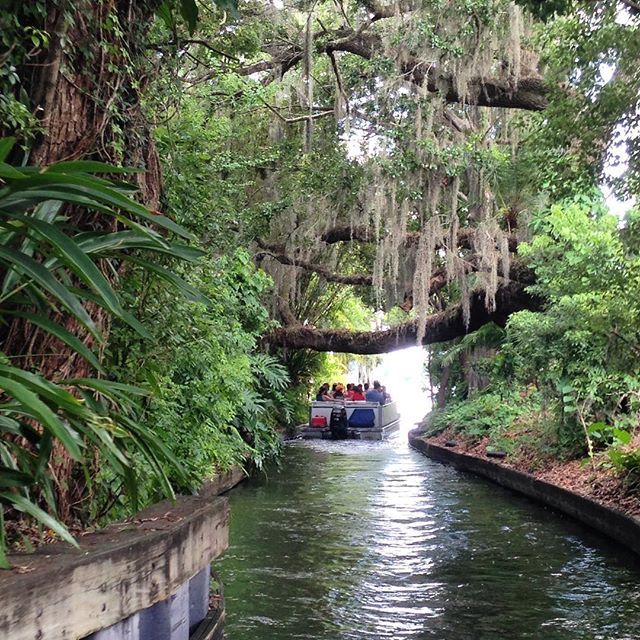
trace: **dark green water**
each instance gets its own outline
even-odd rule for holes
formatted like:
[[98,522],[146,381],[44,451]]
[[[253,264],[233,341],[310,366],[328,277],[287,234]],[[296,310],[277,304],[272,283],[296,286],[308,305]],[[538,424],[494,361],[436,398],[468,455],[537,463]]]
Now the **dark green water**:
[[640,565],[635,557],[572,521],[487,482],[430,461],[407,447],[404,435],[386,443],[327,442],[288,445],[280,472],[271,469],[267,477],[246,482],[231,493],[231,546],[217,567],[225,585],[228,640],[274,640],[305,639],[324,640],[399,639],[541,639],[629,640],[640,638]]

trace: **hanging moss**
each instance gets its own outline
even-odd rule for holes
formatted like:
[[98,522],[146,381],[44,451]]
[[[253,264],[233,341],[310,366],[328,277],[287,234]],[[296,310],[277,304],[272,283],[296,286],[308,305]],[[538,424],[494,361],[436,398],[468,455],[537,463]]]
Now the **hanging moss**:
[[[376,245],[370,270],[376,307],[388,308],[412,296],[421,341],[427,317],[433,310],[431,283],[435,270],[442,269],[447,281],[455,285],[452,295],[459,295],[468,322],[470,291],[477,286],[484,287],[487,310],[493,309],[500,280],[508,278],[510,263],[508,239],[500,226],[491,177],[483,158],[489,158],[494,147],[508,145],[518,129],[509,126],[509,116],[501,110],[481,108],[471,104],[482,89],[478,79],[498,78],[515,87],[529,62],[522,44],[529,28],[518,5],[499,0],[486,12],[454,1],[411,11],[395,2],[392,15],[366,30],[380,39],[383,59],[390,60],[396,72],[380,71],[373,82],[356,99],[367,105],[354,136],[347,107],[346,85],[354,79],[343,76],[335,53],[326,64],[331,81],[334,119],[347,143],[347,150],[361,166],[364,177],[362,186],[346,210],[337,184],[326,185],[324,193],[309,194],[292,202],[296,215],[285,212],[272,228],[272,241],[285,240],[298,259],[323,264],[328,270],[338,268],[337,252],[328,250],[320,240],[323,233],[333,227],[347,225]],[[314,59],[313,13],[309,12],[304,26],[303,67],[297,83],[291,84],[303,109],[313,113],[315,96],[313,79]],[[274,267],[277,292],[294,302],[301,281],[294,267]],[[460,224],[464,217],[466,224],[477,228],[472,247],[459,247]],[[303,152],[311,153],[313,119],[305,119],[303,131]],[[455,107],[446,101],[452,90],[462,99]],[[410,242],[410,234],[418,232],[418,241]],[[422,81],[407,80],[417,73]]]

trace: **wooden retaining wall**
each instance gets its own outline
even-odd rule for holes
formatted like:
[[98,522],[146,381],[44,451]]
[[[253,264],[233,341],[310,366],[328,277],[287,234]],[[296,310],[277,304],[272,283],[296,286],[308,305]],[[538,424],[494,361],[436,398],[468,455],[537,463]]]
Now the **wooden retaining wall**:
[[64,543],[44,546],[34,554],[9,556],[15,569],[0,572],[0,640],[188,640],[190,636],[205,640],[221,639],[225,608],[209,611],[210,563],[228,547],[228,500],[215,494],[228,490],[244,477],[244,473],[237,469],[205,484],[204,495],[181,497],[174,503],[169,501],[158,503],[128,519],[79,538],[80,551]]
[[450,464],[459,469],[483,476],[505,487],[520,493],[569,515],[624,545],[640,556],[640,518],[629,516],[553,484],[536,478],[531,475],[514,470],[495,462],[458,452],[452,449],[430,443],[414,432],[409,433],[409,444],[418,451],[435,460]]

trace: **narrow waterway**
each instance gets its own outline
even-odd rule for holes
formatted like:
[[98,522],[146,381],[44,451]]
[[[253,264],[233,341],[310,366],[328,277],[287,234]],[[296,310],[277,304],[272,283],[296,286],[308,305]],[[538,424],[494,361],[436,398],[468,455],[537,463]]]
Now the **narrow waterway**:
[[342,442],[295,443],[287,447],[280,469],[271,468],[266,476],[248,481],[231,492],[231,546],[217,567],[225,584],[228,640],[312,640],[411,639],[540,639],[630,640],[640,638],[640,564],[633,555],[620,550],[601,536],[556,513],[480,479],[430,461],[408,447],[405,432],[384,443]]

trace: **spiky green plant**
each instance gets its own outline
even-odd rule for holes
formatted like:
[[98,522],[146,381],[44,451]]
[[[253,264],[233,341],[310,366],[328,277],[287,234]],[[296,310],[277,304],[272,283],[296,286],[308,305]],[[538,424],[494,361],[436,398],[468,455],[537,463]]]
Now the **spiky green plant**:
[[[101,377],[54,381],[13,365],[5,355],[0,356],[0,568],[8,568],[4,515],[7,508],[22,511],[69,542],[76,543],[56,515],[55,489],[49,466],[55,442],[81,467],[88,485],[92,482],[88,463],[97,449],[102,464],[107,464],[122,483],[135,505],[137,497],[133,456],[140,458],[155,474],[166,495],[174,495],[164,468],[178,465],[171,453],[151,432],[136,421],[138,399],[147,393],[144,389],[107,380],[98,355],[63,322],[72,318],[99,348],[106,342],[85,305],[89,301],[130,325],[144,335],[145,330],[135,318],[123,309],[116,291],[96,262],[100,261],[116,274],[120,263],[127,260],[164,278],[189,298],[202,300],[203,296],[171,271],[145,259],[143,254],[163,254],[190,261],[198,259],[202,252],[172,238],[190,239],[190,234],[170,219],[152,213],[132,198],[132,186],[94,175],[124,173],[131,171],[92,161],[61,162],[47,167],[17,167],[4,162],[16,141],[4,138],[0,143],[0,317],[6,325],[17,317],[54,336],[71,350],[84,358]],[[64,213],[66,204],[117,219],[119,231],[110,232],[87,232],[75,227]]]

